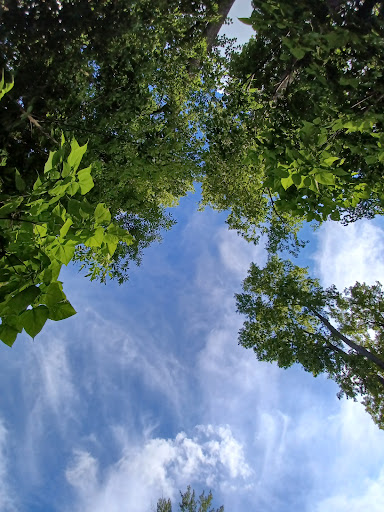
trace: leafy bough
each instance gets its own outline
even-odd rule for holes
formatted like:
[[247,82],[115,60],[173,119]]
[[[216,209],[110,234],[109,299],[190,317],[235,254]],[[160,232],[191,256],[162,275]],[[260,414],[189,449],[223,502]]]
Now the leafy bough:
[[[13,176],[18,194],[7,192],[7,183],[4,178],[0,183],[0,340],[11,347],[18,335],[24,330],[33,338],[39,333],[48,319],[58,321],[73,316],[76,312],[66,297],[59,276],[61,268],[72,260],[77,246],[83,246],[93,249],[103,260],[103,266],[107,268],[119,242],[132,243],[134,238],[126,231],[112,222],[110,212],[104,204],[93,205],[84,197],[94,186],[90,167],[79,169],[87,145],[80,146],[74,138],[69,144],[62,135],[61,146],[57,151],[50,152],[43,174],[39,175],[32,188],[28,190],[21,174],[7,164],[4,157],[1,163],[4,176]],[[0,83],[0,99],[13,85],[5,84],[4,77]]]

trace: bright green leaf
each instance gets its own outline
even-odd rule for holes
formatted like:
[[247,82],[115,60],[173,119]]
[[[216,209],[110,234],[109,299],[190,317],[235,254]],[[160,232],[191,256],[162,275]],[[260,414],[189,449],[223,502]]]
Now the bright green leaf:
[[340,159],[337,157],[329,157],[325,159],[321,162],[327,166],[330,166],[336,161]]
[[326,185],[331,185],[335,184],[335,178],[333,174],[331,173],[326,172],[322,172],[322,173],[315,174],[315,178],[318,183]]
[[96,224],[109,224],[111,220],[111,215],[108,208],[106,208],[104,204],[100,203],[96,207],[94,215]]
[[83,156],[87,149],[87,143],[83,146],[79,146],[76,140],[74,138],[71,143],[71,149],[72,149],[67,161],[70,166],[76,171],[78,168],[81,162]]
[[80,186],[81,194],[83,195],[90,191],[93,188],[94,184],[93,180],[91,176],[91,167],[89,167],[79,171],[77,177],[78,175],[78,181]]
[[63,238],[65,237],[68,232],[68,231],[73,223],[73,222],[71,218],[67,218],[67,219],[62,227],[61,226],[60,233],[60,237]]
[[293,181],[292,176],[289,176],[289,177],[281,179],[281,183],[284,189],[287,190],[293,183]]
[[53,248],[51,252],[54,257],[60,262],[66,265],[70,262],[73,257],[75,250],[75,244],[69,241],[64,244],[59,244],[59,243]]
[[87,239],[84,243],[87,247],[100,247],[103,241],[104,233],[104,228],[100,227],[93,232],[92,236]]

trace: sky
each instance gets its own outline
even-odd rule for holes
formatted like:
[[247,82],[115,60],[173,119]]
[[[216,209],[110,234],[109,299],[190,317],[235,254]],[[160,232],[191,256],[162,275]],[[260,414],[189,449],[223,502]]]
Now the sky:
[[[359,403],[335,397],[339,388],[324,376],[315,378],[297,366],[286,370],[256,360],[252,352],[237,345],[237,334],[243,320],[236,312],[234,294],[239,292],[251,260],[261,265],[267,260],[263,247],[248,244],[225,226],[225,215],[210,210],[198,211],[198,194],[189,194],[174,212],[178,224],[164,235],[163,242],[146,249],[141,267],[132,267],[130,280],[123,285],[90,283],[71,265],[61,274],[65,292],[79,314],[59,323],[49,322],[34,340],[22,335],[12,348],[0,346],[0,512],[152,512],[159,497],[177,499],[190,483],[198,492],[212,490],[215,506],[224,505],[226,512],[352,512],[384,510],[384,433],[377,428]],[[316,231],[298,261],[310,265],[311,275],[319,277],[326,287],[333,283],[341,289],[357,281],[384,281],[384,223],[363,220],[346,227],[330,221]],[[237,2],[235,16],[247,15],[248,2]],[[241,26],[241,37],[250,28]]]

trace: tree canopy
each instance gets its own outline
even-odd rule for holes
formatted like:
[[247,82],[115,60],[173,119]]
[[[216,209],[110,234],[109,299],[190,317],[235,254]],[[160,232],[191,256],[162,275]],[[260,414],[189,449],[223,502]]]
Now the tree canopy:
[[372,286],[358,283],[341,293],[333,286],[326,289],[322,288],[318,280],[309,277],[306,270],[272,255],[264,269],[252,264],[243,286],[245,292],[236,296],[238,311],[248,317],[239,335],[239,343],[246,348],[252,348],[259,360],[277,363],[280,367],[287,368],[297,363],[315,376],[325,373],[339,384],[341,393],[353,398],[362,395],[366,408],[380,427],[384,429],[384,291],[379,283]]
[[[69,139],[76,137],[80,144],[88,143],[87,164],[92,162],[95,185],[90,194],[93,201],[106,203],[121,226],[135,233],[135,240],[129,249],[120,244],[115,254],[114,274],[122,282],[126,277],[127,257],[138,260],[142,248],[160,237],[160,231],[173,225],[164,208],[177,204],[179,198],[193,188],[193,182],[201,175],[201,156],[204,140],[199,129],[202,107],[217,86],[221,70],[220,58],[214,44],[215,36],[232,2],[165,0],[116,1],[50,0],[46,2],[6,2],[1,4],[0,51],[0,68],[5,68],[7,77],[13,74],[15,85],[5,99],[0,121],[0,147],[14,167],[18,169],[28,187],[35,182],[37,169],[43,168],[49,150],[55,149],[62,130]],[[88,252],[78,255],[86,260]]]
[[[178,509],[181,512],[224,512],[224,507],[222,506],[216,509],[211,507],[213,496],[211,492],[206,496],[204,490],[197,500],[195,493],[189,485],[187,489],[184,493],[180,492],[181,498]],[[157,504],[156,512],[172,512],[172,504],[170,499],[160,498]]]
[[310,1],[267,0],[254,3],[253,15],[242,21],[254,27],[255,35],[230,61],[227,82],[222,96],[215,98],[210,108],[210,119],[206,126],[210,150],[206,162],[206,173],[203,183],[204,202],[222,210],[230,209],[229,224],[250,238],[254,236],[254,227],[278,226],[280,240],[284,226],[288,235],[298,221],[342,220],[348,222],[364,217],[370,218],[383,212],[383,154],[384,40],[383,2],[377,1]]
[[[113,221],[109,209],[102,203],[97,204],[91,203],[85,198],[94,186],[91,166],[79,169],[88,145],[80,146],[74,138],[68,145],[63,134],[59,150],[50,152],[43,169],[32,186],[28,188],[19,171],[9,164],[5,155],[0,163],[3,171],[0,187],[0,340],[11,346],[19,333],[24,330],[33,338],[39,333],[47,320],[62,320],[76,313],[63,291],[62,282],[58,280],[62,264],[67,265],[73,258],[77,247],[82,246],[97,258],[88,257],[88,263],[91,267],[91,275],[102,271],[107,274],[110,270],[111,259],[119,243],[133,244],[133,236]],[[13,82],[6,83],[3,76],[0,82],[0,101],[13,87]]]
[[77,259],[92,279],[116,278],[121,284],[127,279],[130,261],[140,262],[142,250],[174,224],[166,209],[176,204],[197,182],[202,184],[202,205],[228,212],[228,225],[251,242],[258,242],[261,234],[268,234],[269,262],[264,270],[253,265],[238,301],[239,310],[250,317],[239,337],[242,345],[253,348],[260,359],[274,361],[285,367],[297,362],[314,374],[327,373],[348,397],[362,394],[365,404],[377,423],[382,426],[383,362],[380,316],[375,316],[375,307],[381,315],[381,287],[358,284],[341,294],[334,288],[323,290],[317,281],[308,277],[305,270],[271,255],[288,248],[295,255],[303,244],[298,234],[303,222],[334,220],[346,223],[384,213],[384,116],[384,3],[380,0],[298,0],[265,0],[253,3],[253,14],[242,22],[252,26],[256,35],[236,53],[227,40],[216,36],[234,0],[104,0],[53,0],[0,2],[0,66],[4,71],[1,83],[0,138],[1,177],[0,194],[1,339],[10,346],[23,329],[34,337],[48,318],[57,320],[75,313],[58,281],[61,265]]

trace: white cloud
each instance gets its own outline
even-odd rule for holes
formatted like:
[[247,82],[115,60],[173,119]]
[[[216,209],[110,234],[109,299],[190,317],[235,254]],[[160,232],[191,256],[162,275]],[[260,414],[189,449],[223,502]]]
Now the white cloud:
[[216,237],[216,242],[218,246],[221,261],[225,268],[229,271],[236,277],[243,279],[245,278],[251,262],[261,265],[265,264],[267,257],[267,253],[264,247],[264,240],[262,239],[258,245],[255,245],[246,241],[236,233],[236,231],[223,227],[218,230]]
[[318,237],[319,248],[314,257],[322,280],[326,286],[334,284],[340,289],[353,284],[357,281],[371,283],[378,280],[384,283],[384,263],[382,255],[384,254],[384,231],[372,221],[362,220],[346,226],[336,223],[328,222],[320,229]]
[[236,440],[228,426],[199,425],[195,430],[195,434],[190,437],[182,431],[173,439],[163,439],[157,438],[146,441],[141,447],[129,445],[125,447],[125,453],[119,461],[104,470],[102,475],[98,478],[98,462],[87,452],[81,451],[75,452],[73,461],[66,472],[67,481],[77,490],[79,498],[78,510],[97,512],[107,510],[111,512],[117,511],[142,512],[149,510],[151,504],[155,504],[160,496],[176,498],[179,489],[184,490],[190,483],[205,486],[230,485],[234,488],[239,481],[240,485],[253,474],[245,459],[244,449],[240,442]]
[[354,492],[348,495],[341,492],[324,500],[316,506],[316,512],[360,512],[365,510],[371,512],[382,512],[384,509],[384,470],[382,470],[378,478],[374,480],[367,478],[362,482],[365,490],[361,494]]
[[74,456],[72,462],[65,472],[66,480],[83,494],[89,494],[93,492],[97,484],[98,462],[90,453],[80,450],[74,452]]
[[316,512],[326,512],[330,510],[337,512],[356,512],[362,510],[377,512],[384,510],[384,453],[383,432],[378,430],[364,410],[362,406],[351,401],[342,401],[339,414],[329,418],[322,425],[318,422],[329,439],[336,437],[340,440],[340,447],[337,453],[330,452],[325,448],[328,459],[322,469],[318,468],[316,474],[316,488],[324,490],[320,499],[317,491],[317,499],[312,496]]
[[233,20],[233,24],[223,26],[220,32],[220,36],[224,34],[228,37],[232,38],[233,37],[237,37],[237,44],[243,44],[247,42],[250,38],[250,37],[255,35],[255,31],[250,26],[243,23],[238,20],[238,18],[243,17],[249,17],[252,13],[253,9],[250,0],[236,0],[233,6],[230,11],[229,16]]
[[[225,495],[225,505],[234,510],[262,507],[264,511],[289,510],[291,506],[311,511],[328,496],[337,501],[338,496],[350,496],[350,489],[346,479],[360,496],[372,495],[370,488],[377,489],[375,474],[382,466],[384,451],[374,449],[375,445],[382,445],[383,436],[360,405],[351,401],[340,401],[336,399],[337,386],[324,378],[315,379],[299,369],[282,370],[273,365],[258,362],[251,351],[237,347],[237,332],[243,320],[235,312],[234,291],[238,291],[251,260],[263,266],[266,256],[263,249],[246,244],[233,233],[220,227],[214,238],[219,258],[213,249],[203,251],[198,261],[195,284],[197,288],[190,302],[203,304],[210,331],[205,331],[205,342],[198,359],[199,380],[204,396],[205,421],[227,423],[246,448],[248,465],[252,468],[253,476],[250,488],[243,487],[241,497],[228,486],[222,490]],[[358,279],[372,282],[384,274],[384,266],[381,261],[384,247],[381,230],[367,221],[345,228],[335,224],[326,226],[320,230],[317,260],[323,281],[327,284],[334,282],[342,288],[353,283]],[[301,482],[305,482],[307,490],[305,495],[299,492]]]
[[10,442],[7,429],[6,429],[3,422],[0,418],[0,510],[3,512],[15,512],[18,510],[16,504],[16,498],[15,494],[9,485],[8,470],[7,443]]

